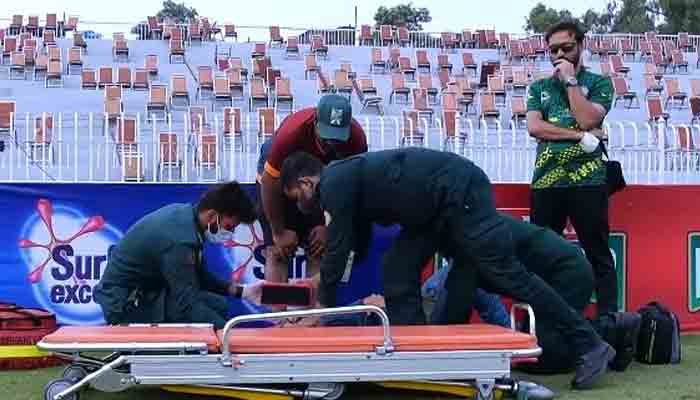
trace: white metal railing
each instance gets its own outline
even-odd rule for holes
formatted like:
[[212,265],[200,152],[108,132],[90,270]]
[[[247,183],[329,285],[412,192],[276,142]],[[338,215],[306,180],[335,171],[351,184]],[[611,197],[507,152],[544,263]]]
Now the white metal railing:
[[[262,129],[271,125],[256,113],[242,113],[239,122],[233,113],[230,121],[224,121],[221,114],[210,113],[208,118],[196,117],[192,120],[188,114],[145,115],[127,114],[113,118],[101,114],[56,113],[12,116],[9,129],[0,132],[0,140],[5,141],[5,150],[0,153],[0,182],[156,182],[177,183],[234,180],[254,182],[257,174],[260,146],[273,134]],[[370,151],[407,146],[420,146],[457,153],[475,162],[496,182],[527,182],[531,179],[536,153],[537,142],[527,134],[526,129],[511,122],[490,121],[458,117],[453,125],[440,116],[417,119],[417,124],[402,116],[371,116],[361,115],[356,118],[365,130]],[[628,182],[641,184],[678,183],[700,183],[700,152],[695,146],[700,130],[700,125],[686,125],[661,122],[655,125],[630,121],[614,121],[604,124],[608,137],[607,147],[611,157],[621,162]],[[278,126],[281,117],[277,116],[273,126]]]

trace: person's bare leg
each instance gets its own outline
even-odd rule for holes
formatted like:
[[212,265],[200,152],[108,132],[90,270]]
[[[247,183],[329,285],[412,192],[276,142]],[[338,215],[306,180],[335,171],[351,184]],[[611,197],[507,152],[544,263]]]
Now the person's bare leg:
[[[288,282],[288,260],[282,255],[281,251],[274,246],[268,246],[266,250],[266,260],[264,268],[264,275],[266,281],[278,283],[284,283]],[[282,305],[276,305],[274,306],[270,305],[269,307],[273,312],[286,310],[286,307]]]
[[314,286],[318,286],[320,279],[320,269],[321,261],[320,257],[308,257],[306,265],[306,279],[311,279]]

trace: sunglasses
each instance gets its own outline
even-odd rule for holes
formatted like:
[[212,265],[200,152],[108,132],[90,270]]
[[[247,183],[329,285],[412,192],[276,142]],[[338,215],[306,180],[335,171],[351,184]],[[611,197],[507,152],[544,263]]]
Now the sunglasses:
[[569,43],[565,43],[549,46],[549,50],[551,54],[555,54],[559,53],[560,50],[564,51],[564,53],[568,53],[572,51],[576,48],[577,44],[578,43],[574,43],[570,42]]

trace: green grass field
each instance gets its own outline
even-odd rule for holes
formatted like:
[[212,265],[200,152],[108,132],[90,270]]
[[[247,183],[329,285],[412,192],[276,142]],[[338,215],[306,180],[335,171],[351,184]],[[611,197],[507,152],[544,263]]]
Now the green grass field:
[[[668,400],[700,400],[700,336],[683,336],[682,361],[679,365],[650,366],[633,363],[625,373],[610,372],[597,388],[591,391],[577,392],[569,390],[571,375],[537,376],[515,375],[521,378],[544,384],[556,392],[559,399],[596,400],[631,399]],[[0,372],[0,400],[43,400],[43,386],[50,380],[60,376],[61,368],[49,368],[40,370],[26,371],[8,371]],[[182,400],[199,398],[194,396],[173,394],[157,389],[143,389],[114,394],[109,394],[92,391],[81,392],[81,400]],[[387,398],[411,400],[420,400],[448,398],[434,395],[411,392],[398,394],[384,389],[381,390],[364,386],[350,387],[345,399],[378,399]]]

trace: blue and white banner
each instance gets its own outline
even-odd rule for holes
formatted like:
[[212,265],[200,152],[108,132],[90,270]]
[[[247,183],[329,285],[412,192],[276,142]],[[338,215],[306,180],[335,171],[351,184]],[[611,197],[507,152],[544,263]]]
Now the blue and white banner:
[[[0,302],[12,302],[27,307],[40,307],[54,312],[61,324],[99,324],[104,323],[100,306],[92,300],[92,289],[99,281],[107,265],[109,248],[117,243],[133,224],[146,214],[170,203],[194,203],[206,189],[207,185],[183,185],[63,184],[7,184],[0,187]],[[222,279],[249,282],[264,277],[264,248],[260,226],[257,222],[253,226],[242,225],[237,228],[234,241],[226,246],[208,245],[204,252],[208,268]],[[381,293],[381,277],[379,260],[398,232],[397,228],[384,228],[376,227],[368,258],[355,262],[349,282],[338,290],[339,304],[345,304],[373,293]],[[299,254],[290,263],[289,278],[302,278],[305,268],[304,254]],[[255,202],[255,186],[249,184],[246,189]]]

